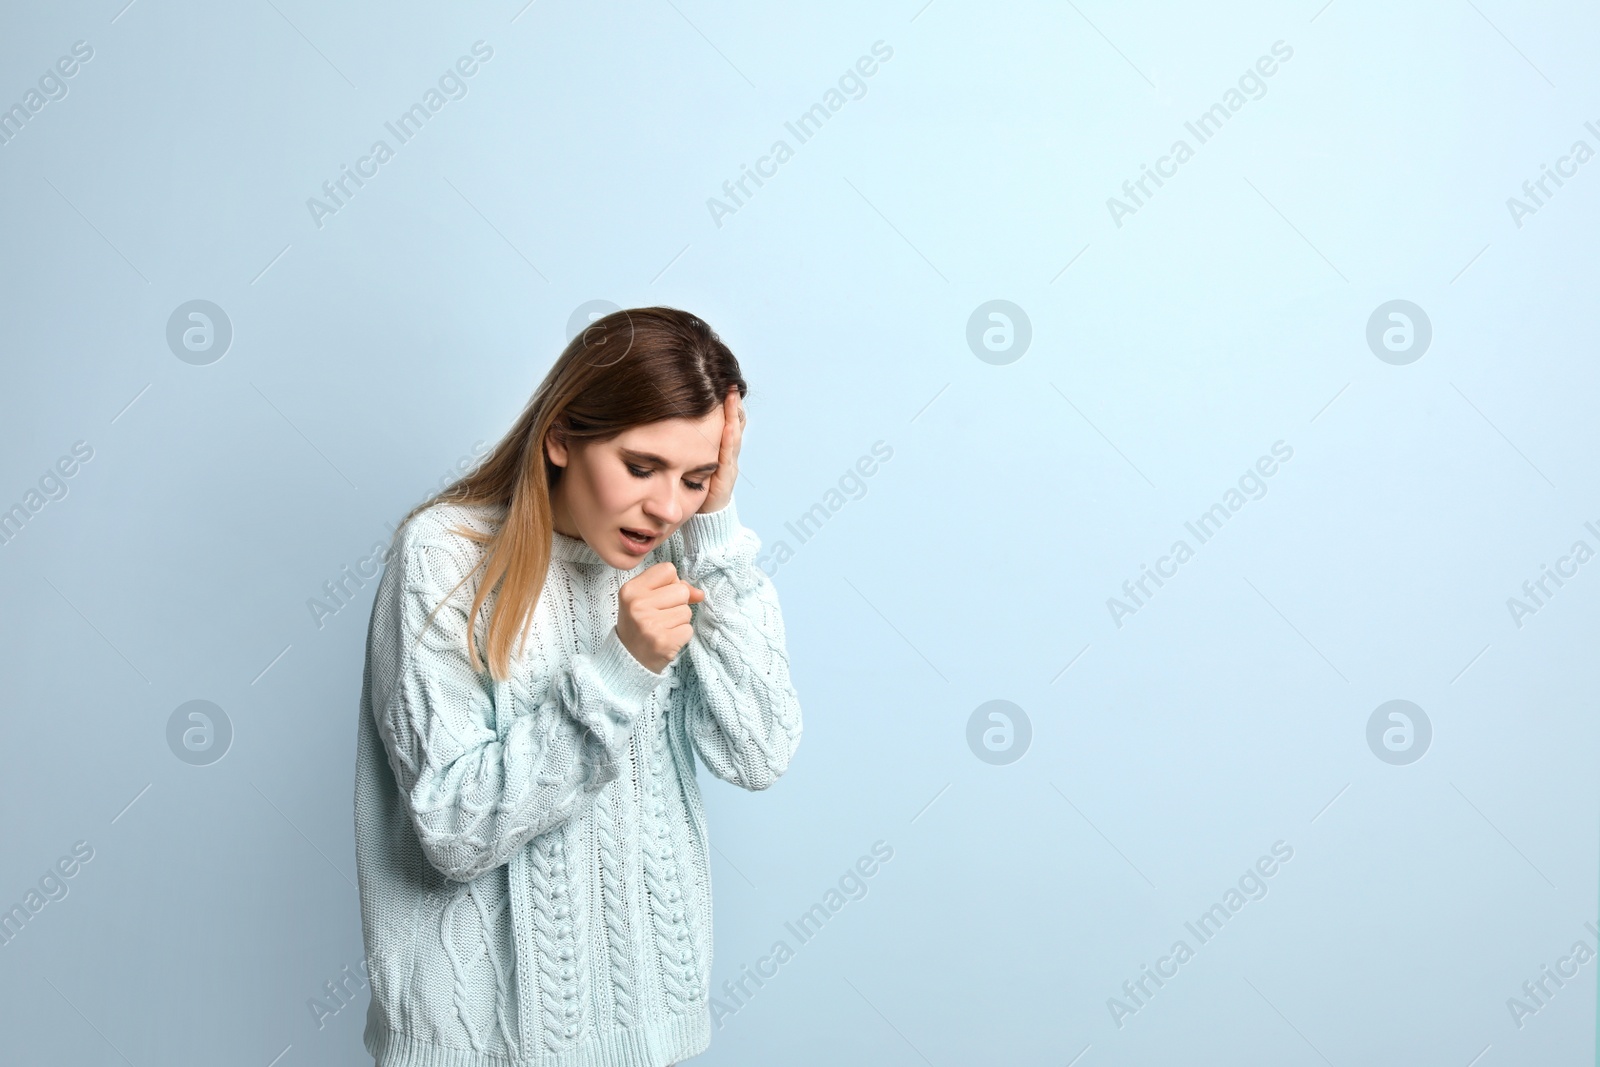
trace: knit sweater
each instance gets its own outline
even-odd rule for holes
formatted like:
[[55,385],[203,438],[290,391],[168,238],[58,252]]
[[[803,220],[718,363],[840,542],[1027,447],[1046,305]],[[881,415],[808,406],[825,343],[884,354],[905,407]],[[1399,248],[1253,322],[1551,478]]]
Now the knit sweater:
[[[359,717],[355,794],[356,856],[371,1001],[362,1041],[381,1067],[665,1067],[709,1046],[712,899],[706,818],[695,774],[694,752],[715,776],[749,790],[764,790],[786,771],[802,734],[801,710],[791,680],[776,589],[755,562],[760,540],[738,521],[732,500],[717,512],[696,514],[629,571],[616,570],[582,540],[554,533],[550,566],[523,647],[504,682],[472,667],[463,641],[479,571],[462,585],[425,629],[428,614],[481,559],[483,547],[449,530],[460,523],[489,533],[504,517],[504,509],[440,503],[421,511],[399,531],[376,591],[370,620]],[[707,597],[692,607],[694,635],[660,674],[639,664],[617,635],[618,593],[623,582],[665,558]],[[483,660],[492,591],[473,624],[474,639]]]

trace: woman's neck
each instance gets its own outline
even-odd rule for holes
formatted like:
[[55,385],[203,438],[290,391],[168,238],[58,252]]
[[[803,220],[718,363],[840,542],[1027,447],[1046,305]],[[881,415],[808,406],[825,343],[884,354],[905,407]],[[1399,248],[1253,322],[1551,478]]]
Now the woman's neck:
[[576,527],[571,518],[564,500],[558,492],[552,492],[551,496],[553,529],[558,533],[576,540],[582,540],[581,535],[576,532]]

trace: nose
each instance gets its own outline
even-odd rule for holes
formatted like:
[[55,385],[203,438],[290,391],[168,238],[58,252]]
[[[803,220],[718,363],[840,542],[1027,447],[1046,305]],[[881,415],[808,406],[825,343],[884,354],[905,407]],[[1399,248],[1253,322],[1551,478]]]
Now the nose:
[[674,482],[669,482],[663,477],[664,488],[659,488],[646,497],[644,504],[645,513],[656,522],[668,526],[675,526],[681,522],[686,507],[680,497],[680,487]]

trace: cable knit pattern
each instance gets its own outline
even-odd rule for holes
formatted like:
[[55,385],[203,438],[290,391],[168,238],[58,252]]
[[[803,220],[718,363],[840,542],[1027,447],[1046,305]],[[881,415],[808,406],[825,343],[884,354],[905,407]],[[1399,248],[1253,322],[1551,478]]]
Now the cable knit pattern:
[[667,726],[663,719],[655,733],[650,758],[649,792],[646,799],[648,817],[642,843],[644,870],[647,883],[659,962],[659,974],[669,1010],[681,1014],[697,1006],[701,977],[687,927],[676,852],[672,847],[662,780],[667,758]]
[[613,1015],[616,1024],[623,1027],[633,1026],[637,1017],[637,987],[633,978],[638,966],[635,934],[629,919],[624,873],[626,862],[622,845],[617,836],[608,790],[602,790],[596,795],[594,809],[605,926],[604,936],[606,941],[611,972]]
[[552,831],[534,839],[530,866],[536,907],[534,911],[534,935],[540,969],[539,983],[542,996],[543,1042],[551,1049],[563,1049],[579,1037],[581,1028],[581,1009],[578,998],[583,966],[581,943],[573,935],[574,926],[582,921],[581,907],[572,891],[565,860],[564,831]]
[[[355,795],[358,879],[372,996],[363,1043],[382,1067],[664,1067],[702,1052],[710,1042],[711,912],[707,830],[693,752],[722,779],[752,790],[768,788],[786,770],[802,732],[775,589],[754,561],[759,544],[729,503],[715,514],[695,515],[630,571],[616,570],[582,541],[555,533],[547,580],[509,678],[498,683],[467,659],[468,634],[482,655],[494,592],[468,624],[483,548],[451,531],[458,524],[492,532],[504,511],[439,503],[416,515],[397,536],[373,601],[362,687]],[[620,585],[662,559],[708,594],[693,610],[694,632],[687,646],[662,673],[650,672],[622,644],[615,630]]]

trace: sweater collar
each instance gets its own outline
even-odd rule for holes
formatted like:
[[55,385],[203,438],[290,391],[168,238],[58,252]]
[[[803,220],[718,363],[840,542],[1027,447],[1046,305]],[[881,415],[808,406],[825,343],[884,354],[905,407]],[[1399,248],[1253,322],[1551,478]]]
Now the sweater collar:
[[[590,549],[588,541],[582,541],[581,537],[569,537],[557,530],[551,530],[550,535],[550,558],[568,563],[583,563],[590,566],[599,565],[611,566],[594,549]],[[485,508],[493,522],[505,522],[507,507],[502,504]]]
[[[603,564],[607,562],[583,540],[565,535],[552,529],[551,552],[551,559],[583,564]],[[497,526],[505,521],[508,510],[507,504],[481,505],[480,510],[491,525]]]
[[581,564],[602,564],[606,562],[594,549],[581,539],[568,536],[552,529],[551,558]]
[[[606,564],[605,560],[584,541],[552,530],[551,558],[579,564]],[[482,510],[493,525],[504,522],[508,509],[505,504],[483,506]]]

